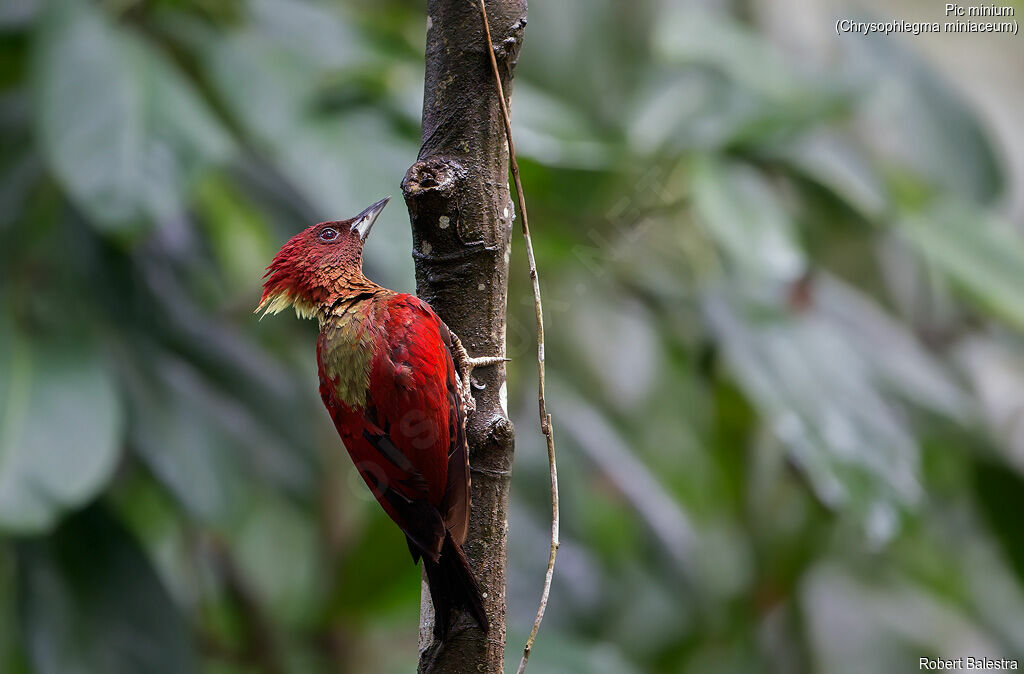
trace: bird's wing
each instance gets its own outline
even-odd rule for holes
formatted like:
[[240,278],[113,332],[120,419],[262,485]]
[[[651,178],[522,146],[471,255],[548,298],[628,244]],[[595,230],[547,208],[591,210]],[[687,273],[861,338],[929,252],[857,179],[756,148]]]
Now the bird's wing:
[[437,506],[447,529],[459,545],[465,540],[469,514],[469,472],[468,453],[464,431],[465,414],[459,394],[457,377],[451,351],[451,336],[447,327],[426,303],[412,295],[401,294],[391,298],[385,332],[388,340],[387,358],[382,358],[371,373],[371,399],[377,408],[379,418],[390,421],[392,439],[396,446],[427,479],[431,503]]
[[442,504],[442,511],[446,527],[455,541],[460,545],[464,544],[468,530],[470,510],[470,469],[467,440],[465,434],[466,415],[459,389],[452,354],[452,336],[446,324],[438,318],[440,335],[444,343],[447,366],[446,391],[449,413],[449,436],[446,487]]
[[[465,540],[469,508],[469,477],[467,453],[463,427],[464,415],[459,398],[448,330],[424,301],[409,295],[395,295],[376,313],[382,339],[370,363],[367,394],[363,404],[350,406],[339,400],[333,383],[321,367],[321,393],[355,465],[385,510],[407,535],[415,558],[420,552],[436,560],[440,552],[446,528],[459,543]],[[325,350],[321,341],[317,351]]]

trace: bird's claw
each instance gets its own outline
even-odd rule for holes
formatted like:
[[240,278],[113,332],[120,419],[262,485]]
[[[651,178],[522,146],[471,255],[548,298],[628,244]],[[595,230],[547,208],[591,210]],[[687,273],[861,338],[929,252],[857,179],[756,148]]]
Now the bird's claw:
[[496,365],[511,360],[502,356],[486,356],[474,358],[469,356],[461,342],[455,334],[451,332],[452,336],[453,357],[459,377],[459,393],[467,416],[473,413],[476,408],[475,400],[472,393],[473,386],[472,377],[472,371],[476,368]]
[[480,367],[484,367],[494,365],[505,362],[510,362],[511,359],[500,356],[495,356],[493,357],[481,357],[475,358],[467,357],[467,360],[470,370]]
[[472,377],[472,372],[475,368],[496,365],[511,360],[504,357],[485,357],[471,358],[466,356],[459,374],[460,382],[460,395],[467,416],[475,412],[476,406],[475,400],[472,392],[474,387],[479,389],[483,389],[484,385],[474,381]]

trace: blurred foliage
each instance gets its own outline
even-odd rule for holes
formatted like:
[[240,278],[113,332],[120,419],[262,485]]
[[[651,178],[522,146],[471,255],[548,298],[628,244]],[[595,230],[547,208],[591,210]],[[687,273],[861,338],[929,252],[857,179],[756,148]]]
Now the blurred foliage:
[[[708,9],[715,3],[591,0],[533,4],[512,106],[549,314],[550,401],[560,430],[564,541],[547,620],[530,668],[538,672],[903,672],[922,655],[1024,657],[1024,343],[1024,248],[1018,228],[1000,219],[1002,197],[1012,184],[987,129],[949,81],[893,37],[832,39],[816,58],[793,58],[749,10]],[[312,324],[252,317],[262,270],[285,237],[314,221],[349,216],[396,187],[418,146],[425,16],[420,3],[293,0],[17,0],[0,6],[0,670],[11,673],[410,671],[415,658],[419,576],[395,530],[357,479],[315,395]],[[548,478],[532,397],[532,309],[517,243],[509,315],[510,408],[519,432],[510,532],[510,654],[529,626],[546,555]],[[386,285],[411,291],[410,236],[400,206],[385,212],[367,248],[368,274]]]

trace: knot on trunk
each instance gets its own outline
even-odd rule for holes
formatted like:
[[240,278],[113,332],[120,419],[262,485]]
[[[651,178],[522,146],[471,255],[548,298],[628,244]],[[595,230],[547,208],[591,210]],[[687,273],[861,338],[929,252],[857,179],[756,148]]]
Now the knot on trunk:
[[401,184],[405,200],[410,207],[417,206],[421,207],[425,203],[439,203],[450,198],[455,194],[459,183],[466,175],[465,169],[454,159],[438,156],[433,156],[415,162],[408,170]]
[[401,184],[404,198],[414,222],[414,248],[426,257],[446,256],[459,253],[458,248],[467,241],[463,225],[461,198],[464,194],[468,173],[456,160],[442,156],[432,156],[417,161],[408,170]]
[[514,427],[511,421],[505,416],[496,416],[487,431],[487,441],[495,446],[503,449],[512,447],[514,444]]

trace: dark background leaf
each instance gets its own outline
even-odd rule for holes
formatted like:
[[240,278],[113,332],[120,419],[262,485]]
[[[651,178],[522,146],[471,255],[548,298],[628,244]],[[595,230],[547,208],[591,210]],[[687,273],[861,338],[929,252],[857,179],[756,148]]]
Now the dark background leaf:
[[34,670],[41,674],[69,674],[99,672],[114,674],[186,674],[196,671],[196,660],[186,623],[138,544],[102,507],[94,506],[67,520],[52,535],[40,540],[21,542],[18,547],[19,608],[26,645]]

